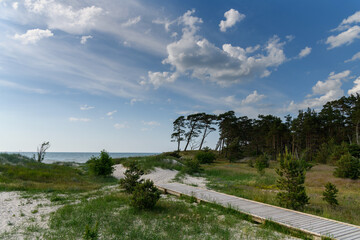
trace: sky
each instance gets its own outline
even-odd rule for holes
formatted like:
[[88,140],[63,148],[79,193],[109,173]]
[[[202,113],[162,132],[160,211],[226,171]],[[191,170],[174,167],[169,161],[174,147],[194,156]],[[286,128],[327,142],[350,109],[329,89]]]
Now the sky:
[[[282,117],[288,114],[296,115],[298,110],[309,108],[319,110],[325,103],[360,91],[360,2],[356,0],[285,1],[281,0],[187,1],[104,0],[100,1],[80,0],[28,0],[20,1],[0,0],[0,151],[35,151],[40,142],[49,141],[53,152],[97,152],[103,149],[112,152],[158,152],[174,150],[178,146],[171,142],[172,122],[179,116],[199,112],[219,114],[232,109],[237,115],[255,118],[260,114],[271,114]],[[211,133],[204,146],[214,147],[218,137],[218,133]]]

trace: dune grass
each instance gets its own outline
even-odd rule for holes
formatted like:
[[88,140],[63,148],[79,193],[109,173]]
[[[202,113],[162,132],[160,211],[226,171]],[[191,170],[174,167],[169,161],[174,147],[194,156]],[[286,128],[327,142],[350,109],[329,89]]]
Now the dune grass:
[[0,157],[2,160],[0,163],[0,191],[22,190],[29,191],[39,191],[48,192],[59,191],[74,192],[94,190],[106,185],[113,184],[117,182],[116,178],[110,177],[106,178],[93,176],[89,175],[85,165],[80,165],[76,167],[59,164],[49,164],[39,163],[30,159],[17,154],[10,154],[6,155],[2,154]]
[[87,200],[75,205],[68,205],[60,209],[50,218],[50,230],[44,230],[42,234],[45,239],[80,239],[87,225],[92,229],[97,222],[99,225],[99,235],[100,239],[197,239],[282,239],[289,236],[274,231],[274,229],[251,223],[245,220],[236,212],[208,204],[202,204],[192,203],[185,199],[180,199],[170,196],[163,196],[157,204],[155,209],[150,211],[143,211],[137,210],[129,206],[130,199],[128,194],[121,192],[115,192],[109,195],[95,199]]
[[138,165],[142,170],[146,171],[154,169],[156,167],[167,169],[175,170],[179,170],[179,172],[182,168],[182,165],[180,160],[165,153],[162,154],[150,156],[134,157],[123,158],[113,159],[114,163],[117,164],[122,164],[125,166],[129,166],[130,162],[132,162],[136,161]]
[[[305,185],[307,193],[310,198],[310,204],[305,208],[305,212],[325,217],[358,225],[360,225],[360,180],[354,180],[338,178],[333,176],[334,167],[326,165],[315,165],[311,170],[307,172]],[[254,200],[274,205],[278,205],[276,198],[278,191],[276,187],[276,183],[277,175],[275,171],[278,162],[272,161],[269,168],[265,169],[265,174],[261,175],[257,173],[256,169],[250,167],[245,163],[239,163],[217,162],[212,165],[207,165],[203,166],[205,170],[204,174],[209,181],[208,186],[214,190],[245,198]],[[322,200],[322,193],[325,189],[324,186],[327,182],[331,182],[335,184],[339,190],[338,196],[339,206],[335,207],[331,207]]]

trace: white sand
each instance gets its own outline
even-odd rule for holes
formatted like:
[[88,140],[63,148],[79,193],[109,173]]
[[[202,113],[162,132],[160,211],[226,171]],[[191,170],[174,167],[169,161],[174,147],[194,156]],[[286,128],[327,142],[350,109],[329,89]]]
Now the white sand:
[[[177,170],[172,170],[159,168],[155,168],[154,170],[147,174],[142,176],[143,179],[148,179],[152,180],[155,184],[162,184],[167,183],[174,182],[174,179],[178,172]],[[188,175],[184,175],[186,176],[181,180],[182,183],[190,185],[196,185],[196,186],[205,188],[207,183],[205,178],[199,177],[193,177]],[[113,176],[119,179],[124,178],[124,173],[126,169],[123,165],[119,164],[114,166],[115,168],[114,173],[113,171]]]
[[56,211],[60,206],[50,206],[51,202],[47,199],[40,195],[37,199],[29,198],[22,198],[19,192],[0,192],[0,234],[11,231],[31,225],[36,225],[42,228],[47,228],[47,225],[50,213]]

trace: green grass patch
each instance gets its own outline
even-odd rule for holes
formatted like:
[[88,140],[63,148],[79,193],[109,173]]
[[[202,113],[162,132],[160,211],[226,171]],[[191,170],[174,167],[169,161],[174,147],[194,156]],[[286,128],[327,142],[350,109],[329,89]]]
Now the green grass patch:
[[58,210],[50,219],[50,229],[43,234],[43,238],[48,239],[80,239],[84,232],[87,226],[94,226],[98,222],[99,235],[101,239],[210,239],[279,239],[287,237],[279,233],[243,220],[239,217],[239,213],[209,204],[199,204],[169,196],[164,197],[159,201],[154,209],[150,211],[137,210],[129,206],[130,202],[130,196],[124,193],[120,192],[88,201],[85,200],[79,204],[73,205],[68,205]]

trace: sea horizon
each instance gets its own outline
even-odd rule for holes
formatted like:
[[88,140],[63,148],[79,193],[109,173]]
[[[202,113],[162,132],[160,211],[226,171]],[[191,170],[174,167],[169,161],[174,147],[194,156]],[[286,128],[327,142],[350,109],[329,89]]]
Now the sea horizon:
[[[101,153],[99,152],[52,152],[48,151],[50,152],[46,152],[45,157],[43,162],[45,163],[64,162],[71,162],[84,163],[89,160],[92,156],[97,156]],[[114,158],[130,157],[145,156],[149,156],[158,154],[160,153],[154,152],[108,152],[111,157]],[[18,152],[10,151],[1,151],[0,153],[19,154],[28,157],[32,158],[35,154],[36,157],[37,152],[30,152],[16,151]]]

